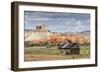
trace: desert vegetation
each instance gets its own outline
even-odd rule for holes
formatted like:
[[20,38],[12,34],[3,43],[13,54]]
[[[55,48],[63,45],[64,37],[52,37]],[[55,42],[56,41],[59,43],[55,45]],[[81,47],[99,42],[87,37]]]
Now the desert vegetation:
[[80,54],[78,55],[65,55],[61,53],[57,46],[57,43],[49,43],[51,42],[40,43],[26,42],[25,45],[25,50],[24,55],[25,53],[25,59],[24,57],[25,61],[34,61],[49,60],[55,60],[70,59],[77,59],[90,58],[90,48],[89,43],[87,44],[88,43],[82,44],[80,44]]

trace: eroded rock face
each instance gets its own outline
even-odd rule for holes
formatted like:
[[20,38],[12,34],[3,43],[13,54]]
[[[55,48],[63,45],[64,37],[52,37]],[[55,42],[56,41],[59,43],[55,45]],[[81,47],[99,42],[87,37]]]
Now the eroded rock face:
[[41,25],[43,26],[36,26],[36,29],[33,30],[32,28],[31,30],[29,29],[25,30],[25,32],[24,37],[26,42],[29,41],[33,42],[34,43],[50,43],[53,44],[51,43],[56,44],[63,42],[67,42],[65,41],[69,40],[73,42],[78,42],[80,44],[85,44],[90,43],[90,31],[86,31],[76,32],[66,32],[62,33],[58,32],[50,32],[47,26],[45,25]]
[[82,35],[76,35],[72,34],[74,35],[52,35],[47,38],[43,39],[45,38],[40,38],[36,39],[32,38],[32,42],[35,43],[40,43],[38,42],[45,43],[46,42],[53,43],[57,44],[61,42],[66,42],[67,40],[71,40],[73,42],[77,42],[81,44],[85,44],[90,43],[90,38],[88,36]]
[[52,36],[51,38],[51,35],[49,41],[53,42],[54,43],[64,42],[68,40],[71,40],[73,42],[77,42],[81,44],[85,44],[90,43],[90,41],[89,37],[88,37],[84,35],[68,35],[64,36]]
[[30,31],[32,32],[26,32],[25,35],[25,41],[32,41],[34,43],[47,43],[45,42],[56,44],[63,42],[67,42],[65,41],[69,40],[73,42],[78,42],[80,44],[85,44],[90,43],[90,32],[89,31],[81,32],[74,34],[76,33],[60,33],[54,32],[56,33],[51,32],[53,33],[47,32],[44,33],[44,32],[39,33],[41,32],[36,32]]

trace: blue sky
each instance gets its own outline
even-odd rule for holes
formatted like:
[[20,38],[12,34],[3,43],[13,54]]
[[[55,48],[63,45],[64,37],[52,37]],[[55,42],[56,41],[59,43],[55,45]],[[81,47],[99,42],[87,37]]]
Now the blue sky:
[[58,12],[49,12],[35,11],[24,11],[24,19],[25,29],[35,29],[36,25],[47,25],[48,27],[51,32],[62,32],[60,33],[65,32],[79,32],[86,31],[90,31],[90,14],[78,13],[72,13]]

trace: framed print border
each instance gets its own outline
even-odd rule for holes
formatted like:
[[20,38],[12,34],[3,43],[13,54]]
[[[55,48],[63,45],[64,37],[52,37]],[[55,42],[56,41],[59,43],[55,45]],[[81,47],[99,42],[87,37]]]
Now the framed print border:
[[[97,7],[95,6],[90,6],[76,5],[61,4],[54,4],[46,3],[42,3],[28,2],[24,2],[14,1],[16,2],[12,2],[11,5],[11,70],[16,71],[20,71],[35,70],[40,70],[53,69],[68,68],[84,67],[88,67],[97,66]],[[38,6],[51,7],[55,7],[60,8],[58,7],[63,8],[70,8],[85,9],[95,10],[95,31],[94,29],[95,33],[95,63],[91,64],[87,64],[75,65],[68,65],[56,66],[52,66],[48,67],[50,66],[46,67],[36,67],[30,68],[32,67],[28,68],[19,68],[19,55],[18,57],[19,53],[19,36],[18,38],[19,34],[19,25],[20,27],[19,22],[19,6],[21,5],[26,6],[24,5],[29,6],[34,6],[32,5]]]

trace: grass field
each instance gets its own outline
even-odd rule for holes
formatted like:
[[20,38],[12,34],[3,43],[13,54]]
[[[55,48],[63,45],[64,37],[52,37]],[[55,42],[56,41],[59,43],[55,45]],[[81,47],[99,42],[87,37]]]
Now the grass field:
[[56,46],[49,47],[39,46],[40,47],[36,46],[34,47],[25,47],[25,53],[24,51],[25,56],[24,54],[24,60],[27,61],[36,61],[49,60],[57,60],[70,59],[81,59],[90,58],[90,49],[89,48],[85,46],[81,46],[80,53],[80,55],[67,55],[61,54],[60,50],[58,50]]

